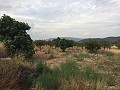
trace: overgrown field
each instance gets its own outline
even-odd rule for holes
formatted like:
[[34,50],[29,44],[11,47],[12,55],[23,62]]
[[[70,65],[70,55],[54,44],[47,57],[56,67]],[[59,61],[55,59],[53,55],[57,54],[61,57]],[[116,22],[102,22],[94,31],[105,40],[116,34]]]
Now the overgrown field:
[[[20,55],[15,56],[11,59],[0,59],[0,90],[120,90],[120,55],[119,50],[100,50],[95,54],[96,53],[91,54],[86,50],[79,47],[67,48],[66,52],[62,52],[59,48],[50,47],[48,46],[44,46],[40,48],[42,49],[41,50],[37,50],[32,60],[24,60],[24,58]],[[4,51],[1,52],[1,56],[3,52]]]

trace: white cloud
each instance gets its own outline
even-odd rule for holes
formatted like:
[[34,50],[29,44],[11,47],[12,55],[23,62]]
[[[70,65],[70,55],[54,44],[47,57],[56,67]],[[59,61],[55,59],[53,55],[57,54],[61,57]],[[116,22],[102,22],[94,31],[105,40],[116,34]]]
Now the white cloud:
[[120,20],[120,11],[119,13],[120,7],[120,0],[0,0],[0,16],[5,13],[6,14],[7,14],[19,21],[23,21],[26,22],[32,27],[30,32],[29,32],[32,38],[35,39],[40,39],[52,37],[62,36],[81,37],[98,37],[115,36],[120,35],[120,24],[119,26]]

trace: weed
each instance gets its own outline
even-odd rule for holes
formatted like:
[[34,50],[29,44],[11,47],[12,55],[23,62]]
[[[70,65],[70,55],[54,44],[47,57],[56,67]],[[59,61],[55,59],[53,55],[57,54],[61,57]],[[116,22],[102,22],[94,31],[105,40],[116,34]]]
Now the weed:
[[4,43],[0,42],[0,58],[3,58],[7,56],[7,51],[5,46]]
[[114,68],[113,69],[112,71],[116,72],[120,72],[120,66],[118,66]]
[[78,54],[74,54],[74,57],[76,57],[77,61],[83,61],[85,57],[86,58],[90,58],[90,55],[86,53],[79,53],[81,54],[76,55]]
[[50,68],[45,64],[42,63],[44,62],[38,62],[38,63],[36,67],[36,74],[37,74],[40,75],[38,74],[48,73],[52,72]]
[[42,74],[42,75],[38,77],[37,82],[38,84],[39,82],[39,86],[41,83],[42,87],[43,87],[48,90],[56,90],[56,89],[58,85],[58,76],[57,78],[54,74],[48,73],[44,74]]
[[74,61],[70,60],[70,61],[65,62],[67,63],[62,63],[60,67],[61,71],[60,73],[63,78],[67,79],[71,77],[77,77],[80,73],[79,67],[78,64]]
[[55,57],[55,55],[54,54],[50,54],[48,59],[54,59]]
[[111,52],[107,51],[101,51],[98,53],[106,56],[114,56],[115,54]]
[[87,66],[87,68],[86,66],[83,74],[83,78],[87,80],[94,81],[92,82],[97,82],[97,80],[102,79],[102,78],[101,74],[96,73],[91,67]]
[[106,81],[108,86],[115,86],[116,85],[115,78],[113,76],[109,76],[107,79],[107,81]]

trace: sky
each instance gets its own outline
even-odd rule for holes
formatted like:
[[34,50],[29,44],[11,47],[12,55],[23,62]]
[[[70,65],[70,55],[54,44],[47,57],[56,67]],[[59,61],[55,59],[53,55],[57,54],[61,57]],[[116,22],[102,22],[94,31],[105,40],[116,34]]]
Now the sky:
[[86,38],[102,38],[112,36],[120,36],[120,0],[0,0],[0,17],[4,14],[8,15],[17,20],[18,21],[25,22],[29,24],[31,28],[28,32],[33,40],[40,39],[44,39],[60,37],[67,37]]

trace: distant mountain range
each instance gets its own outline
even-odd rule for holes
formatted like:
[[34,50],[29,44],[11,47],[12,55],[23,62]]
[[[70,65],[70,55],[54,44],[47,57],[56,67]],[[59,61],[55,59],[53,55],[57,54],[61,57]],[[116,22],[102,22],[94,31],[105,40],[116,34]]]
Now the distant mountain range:
[[[80,38],[68,37],[61,37],[59,38],[64,38],[69,40],[73,40],[78,42],[79,41],[86,41],[92,39],[100,40],[104,40],[109,42],[112,43],[116,41],[120,40],[120,36],[116,37],[112,37],[100,38]],[[51,39],[47,39],[47,41],[52,41],[53,39],[57,39],[55,38],[49,38]]]
[[120,40],[120,36],[118,37],[112,37],[100,38],[88,38],[80,41],[86,41],[92,39],[98,40],[101,41],[102,40],[112,43],[116,41]]
[[[77,41],[77,42],[85,39],[86,38],[80,38],[68,37],[59,37],[61,38],[65,38],[65,39]],[[49,38],[51,39],[47,39],[47,41],[52,41],[53,39],[57,39],[55,38]]]

